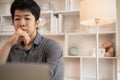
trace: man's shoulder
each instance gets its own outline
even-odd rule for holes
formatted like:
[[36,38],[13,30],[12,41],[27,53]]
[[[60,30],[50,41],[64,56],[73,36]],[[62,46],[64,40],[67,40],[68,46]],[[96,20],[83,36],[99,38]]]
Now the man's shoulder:
[[42,46],[43,44],[46,48],[47,49],[52,49],[50,50],[55,49],[62,49],[60,44],[57,40],[43,36],[42,37]]
[[52,46],[55,45],[53,46],[57,45],[55,46],[60,46],[59,42],[51,38],[46,37],[42,36],[42,41],[45,45],[46,43],[46,46]]

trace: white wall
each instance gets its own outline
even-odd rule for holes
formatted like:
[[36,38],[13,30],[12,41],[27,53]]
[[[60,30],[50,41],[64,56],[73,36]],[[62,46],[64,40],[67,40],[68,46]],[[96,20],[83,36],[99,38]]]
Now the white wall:
[[0,3],[0,15],[10,15],[10,5],[12,4],[8,3]]

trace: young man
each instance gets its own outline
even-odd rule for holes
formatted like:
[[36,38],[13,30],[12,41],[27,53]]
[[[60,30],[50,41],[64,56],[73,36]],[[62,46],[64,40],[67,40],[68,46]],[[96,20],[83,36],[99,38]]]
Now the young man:
[[62,58],[63,53],[62,49],[59,44],[55,41],[50,39],[48,39],[40,35],[37,31],[38,24],[41,22],[39,22],[40,12],[40,8],[36,3],[34,0],[16,0],[12,3],[11,8],[11,13],[14,26],[15,30],[15,32],[6,42],[3,46],[0,51],[0,62],[3,63],[9,62],[14,63],[14,62],[25,63],[45,63],[50,65],[50,80],[63,80],[64,78],[64,69],[63,56]]

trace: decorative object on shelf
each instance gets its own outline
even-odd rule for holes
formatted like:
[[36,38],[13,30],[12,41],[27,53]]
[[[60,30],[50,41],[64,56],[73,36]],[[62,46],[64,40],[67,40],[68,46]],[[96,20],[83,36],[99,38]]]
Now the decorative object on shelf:
[[48,32],[45,25],[47,24],[46,19],[47,18],[43,17],[38,20],[40,20],[40,24],[39,24],[38,28],[40,32],[40,33],[44,33]]
[[105,47],[105,52],[104,56],[107,57],[114,57],[115,55],[115,51],[113,47],[111,46],[113,45],[111,40],[108,40],[104,42],[102,46],[104,49]]
[[70,48],[70,55],[73,56],[77,56],[78,54],[78,49],[76,44],[74,42]]
[[46,22],[46,21],[45,17],[41,17],[43,18],[39,18],[40,22],[40,27],[41,27],[45,26]]
[[[104,57],[105,52],[105,48],[99,48],[98,51],[99,54],[97,55],[100,57]],[[96,55],[96,51],[97,51],[95,47],[93,50],[93,52],[91,56],[95,57]]]
[[8,22],[10,23],[2,24],[1,34],[13,34],[15,30],[13,25],[12,22]]

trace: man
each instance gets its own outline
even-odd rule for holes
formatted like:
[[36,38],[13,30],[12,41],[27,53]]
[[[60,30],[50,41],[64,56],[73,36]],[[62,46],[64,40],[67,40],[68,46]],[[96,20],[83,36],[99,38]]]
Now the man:
[[21,63],[45,63],[50,65],[50,80],[63,80],[64,78],[64,69],[63,56],[62,58],[63,53],[62,49],[59,44],[55,41],[50,39],[48,39],[42,36],[37,32],[37,28],[40,22],[39,20],[40,14],[40,8],[36,3],[34,0],[16,0],[12,3],[11,8],[11,12],[13,23],[15,29],[15,33],[9,38],[3,46],[0,51],[0,62],[3,63],[9,62],[14,63],[18,62]]

